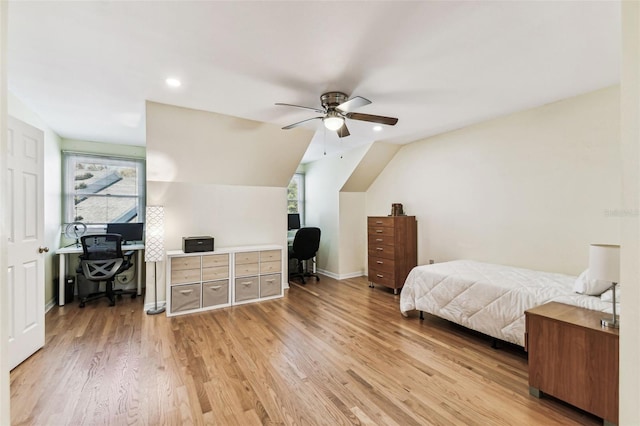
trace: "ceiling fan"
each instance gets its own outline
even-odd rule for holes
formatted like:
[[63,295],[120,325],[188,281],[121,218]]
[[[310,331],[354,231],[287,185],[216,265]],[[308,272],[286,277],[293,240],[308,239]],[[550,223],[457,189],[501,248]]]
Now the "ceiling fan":
[[289,125],[281,128],[287,130],[296,127],[304,123],[312,120],[321,119],[325,127],[330,130],[335,131],[340,138],[345,137],[350,135],[345,119],[365,121],[393,126],[398,122],[398,118],[352,112],[353,110],[372,103],[368,99],[358,96],[348,99],[347,95],[341,92],[327,92],[320,96],[322,109],[282,103],[276,103],[275,105],[287,106],[308,109],[325,115],[310,118]]

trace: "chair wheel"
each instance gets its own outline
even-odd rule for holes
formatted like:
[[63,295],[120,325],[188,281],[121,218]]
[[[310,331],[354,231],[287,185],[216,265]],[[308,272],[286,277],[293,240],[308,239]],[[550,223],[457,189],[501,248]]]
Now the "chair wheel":
[[138,295],[134,293],[133,295],[132,293],[131,299],[135,299],[137,296]]
[[120,300],[122,299],[122,294],[118,294],[117,296],[119,301]]
[[81,302],[79,306],[80,308],[84,308],[85,307],[85,303],[83,302]]
[[110,300],[109,306],[115,306],[115,300]]
[[320,279],[317,275],[316,278],[317,283]]

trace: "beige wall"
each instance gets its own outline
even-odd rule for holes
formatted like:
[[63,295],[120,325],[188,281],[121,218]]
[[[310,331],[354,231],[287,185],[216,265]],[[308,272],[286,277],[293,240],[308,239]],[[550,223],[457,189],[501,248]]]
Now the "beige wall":
[[418,216],[418,263],[423,264],[434,258],[436,262],[465,258],[577,275],[587,267],[589,243],[619,243],[619,220],[615,215],[621,197],[619,93],[617,86],[493,120],[403,146],[367,192],[367,215],[387,215],[393,202],[403,203],[407,214]]
[[622,53],[623,57],[621,78],[622,164],[621,162],[623,183],[622,211],[627,213],[621,219],[621,284],[626,290],[621,301],[620,358],[620,407],[619,424],[623,426],[640,424],[640,405],[637,400],[640,393],[640,302],[640,244],[640,124],[638,118],[640,114],[640,4],[636,2],[622,2]]
[[58,276],[57,259],[55,251],[60,245],[61,227],[62,192],[61,185],[61,140],[42,119],[15,96],[9,93],[8,100],[8,114],[44,132],[44,167],[45,171],[44,188],[44,208],[45,212],[44,221],[44,244],[51,249],[45,256],[45,303],[48,309],[54,304],[54,278]]
[[[287,187],[311,139],[311,133],[305,130],[295,131],[283,131],[277,126],[201,111],[148,102],[146,115],[147,127],[147,204],[165,206],[166,250],[181,249],[183,236],[211,235],[215,240],[215,248],[261,244],[287,245],[286,198]],[[147,283],[146,302],[148,306],[153,300],[153,264],[147,266]],[[165,301],[164,265],[158,265],[158,300]],[[287,285],[286,274],[283,274],[283,285]]]

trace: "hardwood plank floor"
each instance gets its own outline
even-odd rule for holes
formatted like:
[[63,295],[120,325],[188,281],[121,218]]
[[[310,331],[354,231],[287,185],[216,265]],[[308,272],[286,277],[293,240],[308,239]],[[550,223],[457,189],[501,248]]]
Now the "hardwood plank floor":
[[283,299],[176,317],[148,316],[142,311],[143,298],[119,300],[115,307],[109,307],[106,300],[80,310],[76,303],[54,308],[46,315],[46,346],[11,372],[11,424],[48,425],[108,424],[113,425],[217,424],[222,425],[282,424],[336,425],[341,424],[384,425],[520,425],[529,424],[598,425],[601,420],[553,399],[536,399],[528,394],[526,354],[521,349],[506,345],[500,350],[490,348],[490,339],[431,316],[420,322],[416,314],[404,319],[398,309],[399,297],[382,288],[369,289],[365,277],[338,281],[323,276],[320,282],[310,281],[305,287],[293,283]]

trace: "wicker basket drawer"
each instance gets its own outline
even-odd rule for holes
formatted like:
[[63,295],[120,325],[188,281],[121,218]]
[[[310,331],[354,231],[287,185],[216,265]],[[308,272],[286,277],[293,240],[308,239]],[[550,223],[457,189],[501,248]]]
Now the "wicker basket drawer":
[[196,284],[182,285],[171,287],[171,312],[177,312],[201,308],[200,307],[200,283]]
[[208,307],[225,304],[229,303],[229,280],[220,280],[218,281],[203,282],[202,287],[202,307]]
[[214,267],[229,266],[229,254],[218,254],[216,255],[210,255],[202,256],[202,268]]
[[273,274],[269,275],[265,275],[260,277],[260,298],[265,297],[279,295],[281,294],[281,274]]
[[235,271],[235,275],[238,276],[247,276],[258,275],[259,271],[259,264],[257,263],[252,263],[250,264],[244,264],[236,265]]
[[200,264],[201,258],[200,256],[187,256],[183,257],[175,257],[171,259],[171,271],[177,270],[196,269],[200,268]]
[[264,274],[280,272],[281,270],[281,260],[276,260],[278,261],[262,262],[260,264],[260,274]]
[[202,269],[202,281],[218,280],[230,277],[229,276],[229,269],[228,264],[224,266],[212,267]]
[[281,250],[268,250],[260,252],[260,261],[263,262],[276,261],[280,261],[281,259]]
[[201,270],[199,269],[174,270],[173,268],[171,271],[171,285],[178,284],[199,282],[201,278]]
[[258,251],[254,251],[252,252],[239,252],[235,254],[235,266],[245,264],[256,263],[256,265],[259,261],[259,253]]
[[259,280],[257,276],[254,277],[238,278],[235,281],[235,294],[234,301],[238,302],[246,300],[257,299],[259,296]]

